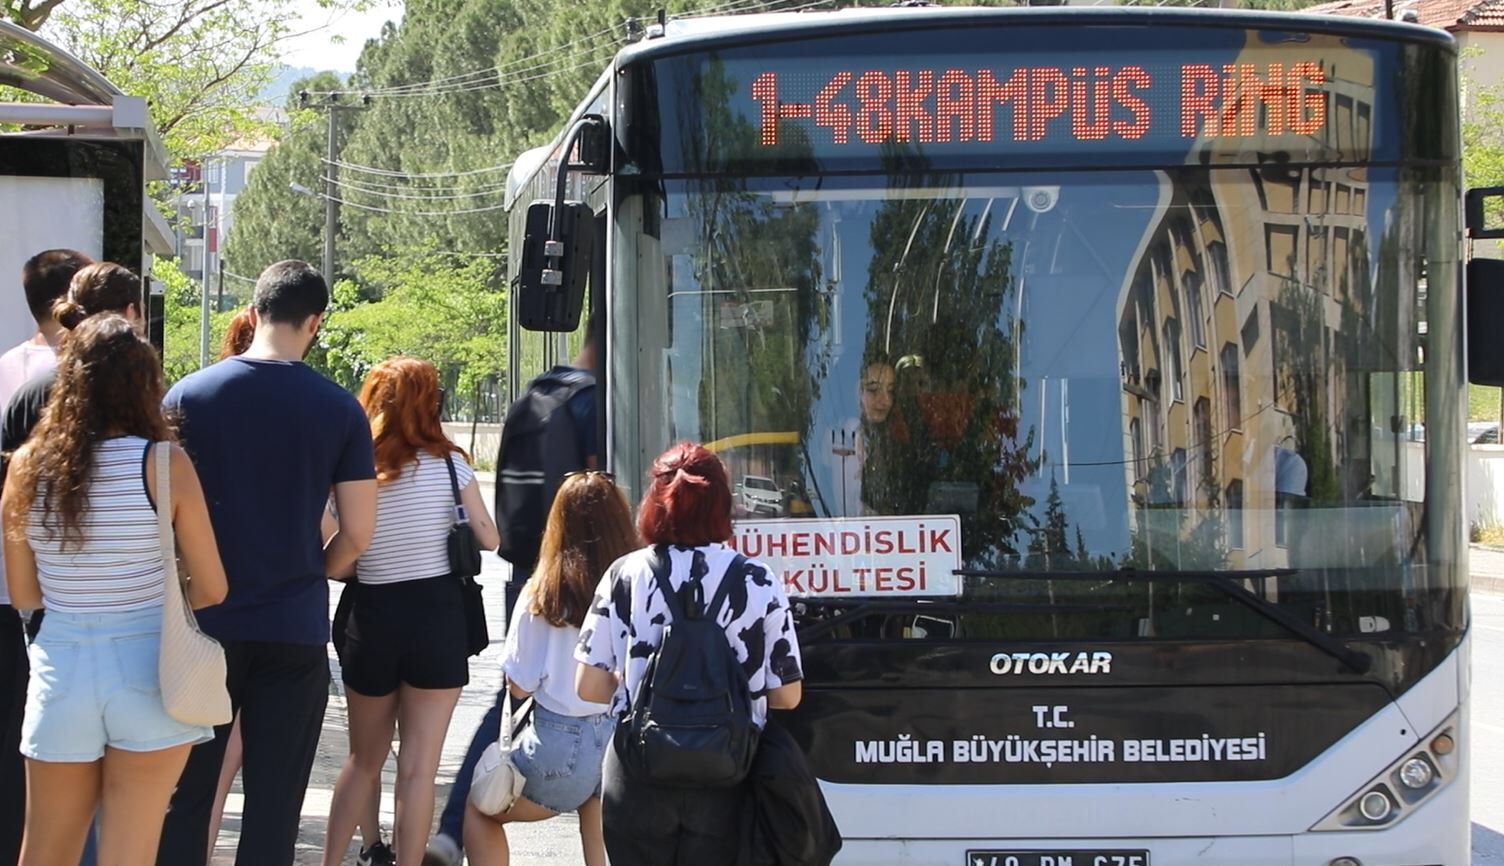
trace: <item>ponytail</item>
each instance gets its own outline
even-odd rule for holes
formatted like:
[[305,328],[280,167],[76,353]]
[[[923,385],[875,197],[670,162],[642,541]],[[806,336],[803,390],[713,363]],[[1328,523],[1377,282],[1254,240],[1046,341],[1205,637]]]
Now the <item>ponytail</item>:
[[127,268],[111,262],[99,262],[84,267],[75,274],[64,297],[59,299],[52,307],[52,316],[66,329],[71,330],[77,327],[85,318],[103,313],[123,314],[133,305],[140,314],[144,310],[141,280]]
[[57,300],[52,307],[51,312],[52,317],[66,330],[73,330],[88,316],[88,312],[81,306],[66,296]]

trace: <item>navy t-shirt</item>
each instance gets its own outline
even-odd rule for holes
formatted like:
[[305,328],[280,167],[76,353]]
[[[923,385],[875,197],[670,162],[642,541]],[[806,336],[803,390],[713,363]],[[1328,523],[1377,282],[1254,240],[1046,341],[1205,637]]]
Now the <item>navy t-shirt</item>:
[[369,423],[361,407],[349,393],[301,363],[232,357],[183,379],[168,392],[164,406],[177,422],[182,444],[192,458],[203,487],[229,587],[225,603],[197,612],[203,631],[218,639],[320,644],[329,640],[328,590],[319,523],[333,485],[376,478]]

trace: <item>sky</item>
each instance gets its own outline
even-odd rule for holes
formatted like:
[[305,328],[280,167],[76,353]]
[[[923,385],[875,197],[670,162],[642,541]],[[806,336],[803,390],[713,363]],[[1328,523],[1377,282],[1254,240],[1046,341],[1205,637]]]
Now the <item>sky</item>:
[[[402,0],[377,0],[368,12],[334,12],[320,8],[318,0],[297,0],[296,4],[301,16],[293,28],[298,31],[314,30],[315,32],[287,41],[284,52],[284,64],[293,67],[308,67],[320,70],[331,69],[343,73],[353,72],[359,55],[367,39],[378,37],[385,21],[400,21],[403,10]],[[343,42],[331,43],[332,37],[343,37]]]

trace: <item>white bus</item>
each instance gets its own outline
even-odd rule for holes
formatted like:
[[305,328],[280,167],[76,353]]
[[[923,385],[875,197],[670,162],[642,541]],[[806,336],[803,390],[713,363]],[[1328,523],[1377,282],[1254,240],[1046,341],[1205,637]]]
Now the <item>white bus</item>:
[[735,477],[777,479],[778,513],[738,515],[737,545],[777,567],[797,605],[806,676],[804,705],[780,719],[804,746],[846,840],[837,864],[929,866],[1420,866],[1469,862],[1467,566],[1461,480],[1466,375],[1456,49],[1447,34],[1410,25],[1310,16],[1152,9],[900,9],[660,21],[615,57],[554,144],[522,156],[511,178],[515,384],[567,354],[588,308],[600,322],[602,439],[610,468],[635,497],[651,458],[677,439],[711,442]]

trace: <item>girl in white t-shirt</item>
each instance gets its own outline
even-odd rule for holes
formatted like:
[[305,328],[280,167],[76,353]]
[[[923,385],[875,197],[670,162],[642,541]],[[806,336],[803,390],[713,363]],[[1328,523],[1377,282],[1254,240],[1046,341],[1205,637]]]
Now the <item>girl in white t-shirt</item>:
[[509,852],[504,823],[546,820],[561,812],[578,811],[585,866],[606,866],[600,795],[603,760],[617,722],[606,704],[581,700],[576,693],[574,651],[596,587],[612,563],[640,546],[625,497],[605,472],[589,471],[567,475],[556,494],[542,540],[538,563],[514,611],[504,648],[502,664],[514,701],[534,697],[531,720],[515,737],[510,760],[527,781],[521,796],[506,813],[488,817],[469,804],[464,824],[464,847],[473,866],[508,866]]

